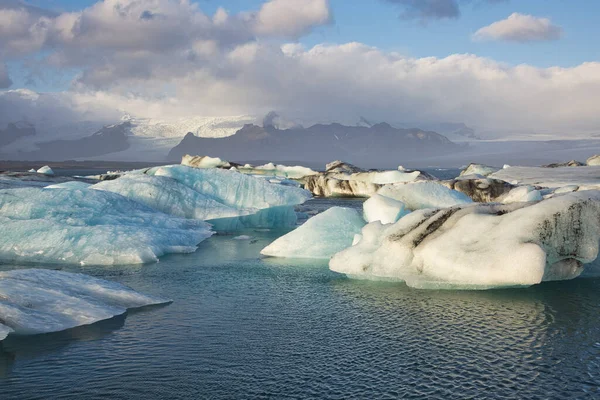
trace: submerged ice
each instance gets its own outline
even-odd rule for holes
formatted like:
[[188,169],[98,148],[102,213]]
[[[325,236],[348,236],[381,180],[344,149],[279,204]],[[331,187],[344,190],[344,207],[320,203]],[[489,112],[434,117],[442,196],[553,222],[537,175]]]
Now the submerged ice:
[[93,323],[120,315],[132,308],[168,303],[168,300],[142,294],[120,284],[84,275],[44,269],[24,269],[0,272],[0,341],[9,334],[26,335],[55,332]]

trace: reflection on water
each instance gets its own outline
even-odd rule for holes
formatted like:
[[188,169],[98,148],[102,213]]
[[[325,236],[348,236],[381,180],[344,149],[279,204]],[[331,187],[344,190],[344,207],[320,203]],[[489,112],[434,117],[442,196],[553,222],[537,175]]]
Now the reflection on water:
[[279,233],[248,231],[253,240],[233,240],[233,236],[216,236],[202,243],[197,254],[166,256],[160,263],[142,266],[66,268],[121,282],[141,291],[174,299],[173,304],[60,334],[8,339],[0,352],[0,399],[58,398],[75,399],[168,398],[187,399],[210,398],[436,398],[600,399],[600,325],[598,315],[600,303],[600,279],[547,283],[526,289],[485,291],[419,291],[400,284],[352,280],[329,271],[325,261],[261,259],[258,252]]

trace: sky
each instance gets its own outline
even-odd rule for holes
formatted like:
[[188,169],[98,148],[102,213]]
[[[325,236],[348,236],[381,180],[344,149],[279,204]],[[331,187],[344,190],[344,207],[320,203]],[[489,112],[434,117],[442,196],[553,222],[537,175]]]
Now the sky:
[[[600,88],[600,48],[597,44],[600,28],[595,17],[600,14],[600,2],[547,0],[130,0],[0,0],[0,124],[8,115],[27,114],[34,98],[37,103],[32,113],[85,118],[112,118],[125,113],[143,117],[168,117],[257,114],[274,110],[300,120],[351,122],[362,116],[372,120],[421,123],[462,122],[487,131],[562,134],[600,131],[596,117],[600,108],[596,94]],[[41,99],[19,89],[43,94]]]

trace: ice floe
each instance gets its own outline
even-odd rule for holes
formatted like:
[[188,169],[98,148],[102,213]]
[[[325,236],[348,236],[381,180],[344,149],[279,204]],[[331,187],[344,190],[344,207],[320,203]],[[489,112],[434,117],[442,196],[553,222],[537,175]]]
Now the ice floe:
[[142,294],[120,284],[84,275],[44,269],[20,269],[0,272],[0,340],[4,339],[8,334],[27,335],[55,332],[93,323],[123,314],[129,309],[152,305],[168,303],[170,300]]
[[54,175],[54,171],[48,166],[46,165],[37,170],[37,173],[47,175],[52,176]]

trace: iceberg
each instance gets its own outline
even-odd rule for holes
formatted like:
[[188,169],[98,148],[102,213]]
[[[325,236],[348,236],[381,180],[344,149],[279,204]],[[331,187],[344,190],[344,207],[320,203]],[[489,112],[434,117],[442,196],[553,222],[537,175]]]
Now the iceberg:
[[259,209],[282,206],[292,206],[301,204],[313,196],[304,189],[286,185],[273,184],[265,180],[242,174],[236,171],[216,169],[199,169],[178,165],[173,165],[150,169],[147,174],[155,176],[161,176],[170,178],[202,194],[210,197],[226,205],[240,209],[250,208]]
[[215,158],[207,156],[198,156],[184,155],[182,158],[181,165],[197,168],[229,168],[233,165],[227,161],[225,161],[217,157]]
[[600,236],[600,191],[585,191],[565,194],[535,203],[491,204],[465,205],[436,210],[418,210],[387,226],[377,222],[364,226],[359,242],[337,254],[330,260],[330,269],[356,278],[404,281],[414,288],[457,288],[484,289],[497,287],[526,286],[537,284],[543,281],[572,279],[580,275],[587,264],[597,259]]
[[98,190],[21,188],[0,190],[0,262],[42,262],[47,263],[109,265],[122,264],[138,264],[157,261],[160,256],[169,253],[194,252],[199,243],[212,235],[209,224],[201,221],[184,219],[164,214],[117,194]]
[[400,201],[383,196],[379,194],[375,194],[363,203],[363,210],[364,218],[368,224],[369,223],[379,221],[383,224],[388,224],[397,222],[403,215],[408,214],[405,211],[405,205]]
[[37,170],[37,173],[45,175],[53,176],[54,174],[53,170],[48,166],[46,165]]
[[488,166],[483,164],[471,163],[466,168],[461,171],[460,176],[476,175],[480,175],[486,177],[499,170],[499,168]]
[[543,199],[541,192],[533,187],[528,185],[526,186],[520,186],[513,189],[509,192],[500,198],[499,201],[506,204],[509,203],[522,202],[526,202],[539,201]]
[[342,207],[332,207],[326,211],[311,218],[293,231],[279,238],[262,250],[261,254],[266,256],[296,258],[328,259],[334,254],[351,245],[355,235],[360,233],[365,222],[356,210]]
[[301,166],[294,166],[276,165],[271,163],[259,166],[253,166],[248,164],[238,168],[239,171],[246,174],[257,175],[263,175],[293,179],[301,179],[307,176],[316,175],[320,173],[309,168]]
[[591,166],[600,166],[600,155],[594,155],[592,156],[586,160],[586,165]]
[[221,203],[211,197],[198,192],[189,187],[184,185],[173,179],[162,176],[152,176],[140,174],[130,174],[115,180],[103,181],[92,186],[91,189],[116,193],[159,211],[179,217],[206,220],[221,218],[234,217],[256,213],[257,209],[239,209]]
[[471,203],[473,202],[468,196],[463,193],[450,189],[442,184],[437,182],[416,182],[412,183],[387,185],[381,188],[377,193],[383,196],[403,202],[408,209],[413,210],[428,208],[442,208]]
[[536,186],[544,188],[557,188],[574,185],[579,186],[579,190],[592,190],[600,188],[600,166],[585,166],[583,167],[560,167],[554,168],[532,167],[509,167],[501,170],[491,175],[490,178],[499,179],[510,183],[514,185],[527,185]]
[[0,272],[0,334],[0,341],[9,334],[28,335],[55,332],[93,323],[123,314],[129,309],[168,303],[170,300],[141,294],[123,285],[85,275],[44,269],[23,269]]
[[441,183],[448,188],[465,194],[471,198],[474,202],[494,202],[504,195],[510,192],[515,186],[507,182],[497,179],[486,178],[482,176],[472,175],[466,175],[456,179],[447,181],[442,181]]

